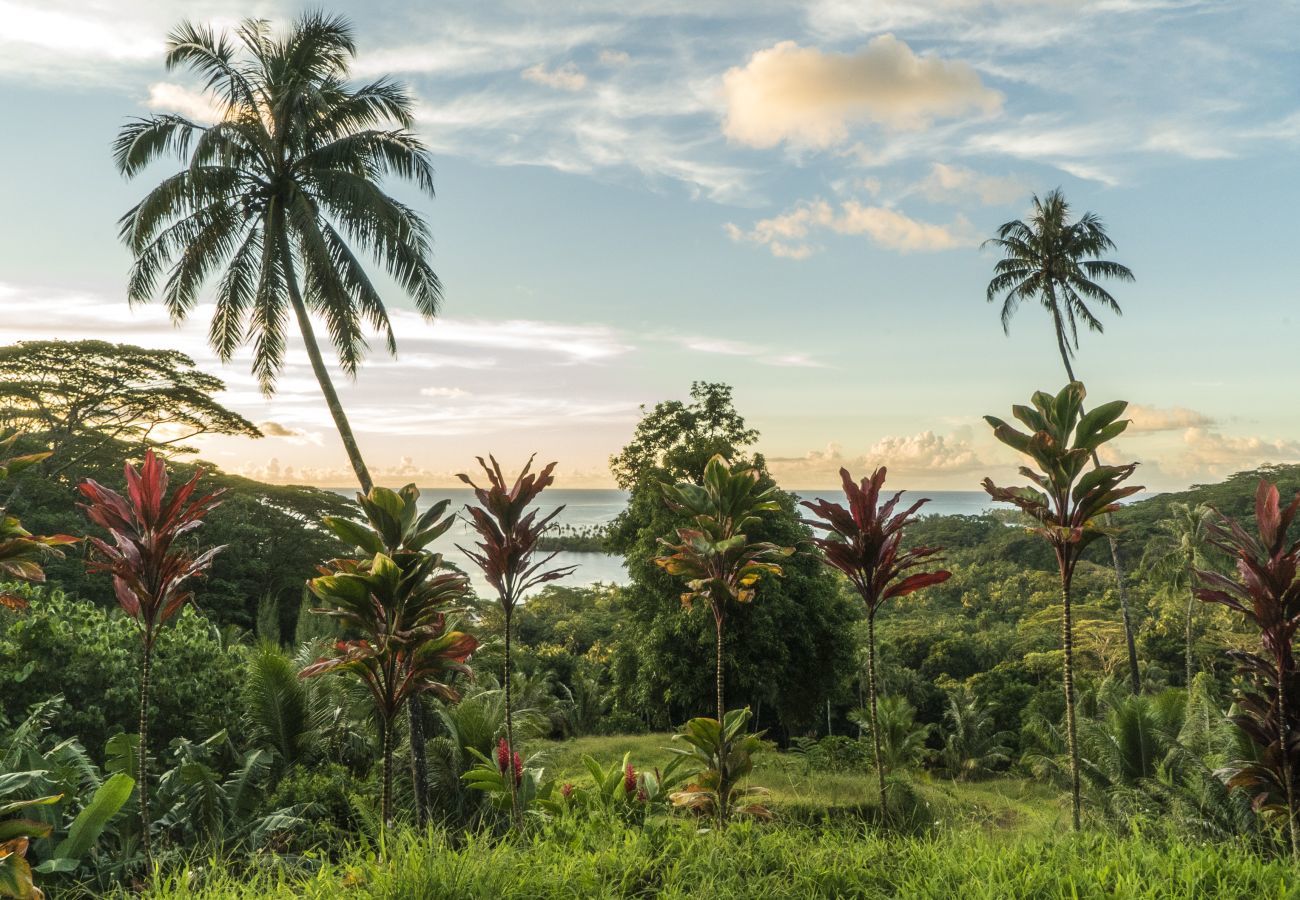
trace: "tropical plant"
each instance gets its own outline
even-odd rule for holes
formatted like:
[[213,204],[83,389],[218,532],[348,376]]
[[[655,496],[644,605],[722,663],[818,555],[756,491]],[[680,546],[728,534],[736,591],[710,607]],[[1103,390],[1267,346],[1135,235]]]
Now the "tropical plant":
[[[24,528],[16,517],[9,514],[4,506],[0,506],[0,576],[34,582],[43,582],[45,577],[41,562],[48,557],[61,555],[58,547],[76,542],[75,538],[64,535],[45,537],[34,536]],[[0,480],[4,480],[48,458],[52,452],[38,452],[4,458],[0,456]],[[15,592],[0,590],[0,607],[19,609],[27,607],[25,599]],[[22,435],[15,433],[0,441],[0,455],[13,450]]]
[[603,766],[591,755],[584,755],[582,761],[592,779],[591,786],[577,788],[568,783],[561,786],[561,800],[567,807],[580,805],[590,812],[596,812],[615,817],[625,822],[646,822],[652,817],[666,812],[670,804],[670,794],[685,778],[686,756],[677,755],[662,769],[639,769],[633,765],[629,752],[624,754],[622,761]]
[[950,691],[944,713],[943,746],[938,755],[944,769],[956,780],[970,780],[988,776],[1011,761],[1011,751],[1009,745],[1010,735],[997,729],[990,709],[979,701],[968,688]]
[[121,128],[113,149],[117,167],[126,177],[139,175],[160,158],[178,157],[186,166],[160,184],[120,219],[120,236],[135,257],[127,292],[133,302],[147,302],[159,291],[173,319],[180,321],[192,312],[209,277],[220,270],[209,340],[221,360],[229,361],[246,339],[253,339],[253,371],[268,394],[284,361],[288,313],[295,318],[313,370],[363,491],[373,486],[318,345],[311,315],[322,318],[345,375],[355,375],[366,347],[364,325],[379,329],[392,353],[395,341],[388,313],[359,256],[370,256],[430,319],[438,310],[442,289],[429,261],[431,236],[419,213],[383,192],[379,180],[390,175],[408,179],[426,196],[433,195],[433,169],[425,146],[412,132],[414,100],[404,88],[385,77],[354,88],[347,83],[356,49],[351,26],[344,19],[310,12],[299,18],[285,35],[276,37],[267,21],[248,18],[231,34],[187,22],[167,37],[166,68],[188,68],[204,80],[205,99],[214,105],[216,121],[206,126],[171,112],[133,120]]
[[1073,381],[1054,396],[1042,391],[1033,393],[1032,406],[1015,405],[1012,410],[1014,417],[1030,429],[1023,433],[997,417],[985,416],[1000,442],[1033,460],[1037,470],[1022,465],[1020,472],[1038,487],[1000,488],[987,477],[981,484],[993,500],[1012,504],[1038,523],[1030,530],[1047,540],[1054,553],[1060,578],[1062,609],[1063,678],[1073,826],[1080,829],[1080,784],[1074,685],[1074,638],[1071,591],[1076,566],[1086,547],[1113,530],[1103,517],[1119,507],[1119,501],[1143,489],[1139,486],[1121,486],[1137,465],[1096,466],[1085,474],[1085,469],[1098,448],[1126,430],[1129,420],[1119,419],[1128,406],[1125,401],[1108,402],[1087,413],[1083,413],[1084,385]]
[[871,476],[856,483],[846,468],[840,468],[840,475],[848,507],[823,499],[801,502],[816,517],[804,520],[806,524],[827,532],[826,536],[813,539],[824,563],[845,576],[866,607],[868,627],[868,648],[867,669],[870,731],[873,737],[881,809],[885,810],[885,769],[881,756],[877,690],[875,624],[877,613],[885,602],[949,580],[951,573],[945,570],[917,571],[927,564],[937,562],[936,556],[943,548],[926,546],[902,547],[906,528],[916,520],[916,513],[929,499],[924,497],[905,509],[898,510],[903,491],[882,502],[880,494],[888,471],[881,466]]
[[1255,759],[1232,764],[1229,786],[1250,792],[1254,808],[1282,821],[1293,857],[1300,861],[1300,671],[1293,650],[1296,632],[1300,625],[1300,543],[1287,535],[1300,509],[1300,493],[1283,509],[1277,487],[1262,478],[1255,493],[1255,535],[1234,520],[1219,515],[1209,526],[1211,544],[1234,559],[1236,578],[1205,570],[1198,571],[1197,597],[1204,602],[1219,603],[1240,614],[1259,634],[1263,655],[1237,650],[1227,651],[1251,686],[1238,691],[1233,721],[1248,737],[1258,753]]
[[0,773],[0,816],[5,816],[0,821],[0,897],[22,900],[40,900],[45,896],[35,883],[32,869],[25,856],[31,841],[48,836],[53,829],[46,823],[24,818],[7,818],[36,807],[58,803],[62,796],[54,795],[25,799],[15,799],[14,794],[24,789],[42,773],[28,771]]
[[[512,662],[512,621],[515,608],[527,592],[542,584],[560,579],[572,573],[577,566],[546,568],[555,556],[555,551],[535,560],[539,539],[562,510],[563,505],[538,519],[538,510],[529,508],[545,488],[553,484],[554,461],[535,473],[531,472],[533,457],[529,459],[512,485],[508,485],[499,463],[490,455],[490,464],[479,457],[478,462],[488,479],[488,487],[480,487],[465,473],[457,477],[472,489],[479,506],[467,506],[471,526],[478,539],[475,551],[459,547],[482,571],[489,586],[495,590],[503,615],[504,648],[505,738],[508,755],[516,754],[517,746],[513,729]],[[518,825],[522,814],[515,780],[506,779],[512,798],[512,818]]]
[[1161,533],[1148,545],[1146,557],[1152,569],[1168,577],[1173,586],[1186,588],[1187,602],[1185,620],[1185,682],[1189,689],[1195,675],[1193,613],[1196,602],[1195,586],[1195,571],[1209,568],[1209,528],[1215,515],[1210,505],[1175,502],[1170,505],[1169,516],[1159,523]]
[[686,787],[669,795],[673,805],[716,820],[719,829],[724,828],[733,814],[769,819],[772,813],[761,801],[769,792],[760,786],[745,786],[740,783],[753,771],[755,754],[771,748],[761,732],[755,733],[746,730],[752,714],[748,708],[728,711],[721,723],[708,717],[690,719],[673,740],[683,742],[687,748],[669,748],[695,770]]
[[[414,502],[408,507],[396,493],[378,487],[368,494],[366,510],[382,524],[378,535],[350,520],[329,519],[326,526],[374,554],[372,559],[334,559],[321,567],[322,574],[308,582],[309,589],[324,605],[313,611],[332,617],[358,637],[337,640],[332,655],[302,669],[299,677],[311,677],[338,670],[356,676],[368,689],[380,724],[382,741],[381,818],[385,828],[392,820],[392,769],[396,719],[411,697],[429,692],[452,701],[458,693],[442,680],[454,673],[470,675],[466,661],[478,645],[475,637],[457,630],[447,615],[457,610],[468,592],[468,581],[462,573],[443,571],[443,558],[422,548],[447,525],[436,521],[441,509],[426,521],[415,517]],[[423,523],[392,556],[384,552],[388,537],[401,545],[401,534],[410,523]],[[411,522],[403,523],[402,515],[408,514]]]
[[750,541],[745,532],[760,522],[760,513],[778,510],[777,487],[760,488],[758,469],[744,464],[731,465],[724,457],[715,454],[705,466],[701,484],[686,482],[661,485],[667,506],[688,516],[692,524],[676,529],[676,542],[661,537],[660,543],[672,552],[654,559],[661,568],[684,581],[686,590],[679,597],[688,611],[696,600],[708,601],[715,624],[715,663],[716,723],[724,722],[723,645],[727,602],[748,603],[755,597],[757,583],[765,576],[779,577],[783,570],[774,560],[792,556],[794,549],[767,542]]
[[[1010,322],[1022,301],[1037,299],[1051,317],[1061,359],[1070,383],[1077,380],[1071,362],[1073,350],[1078,350],[1078,320],[1100,334],[1105,327],[1088,306],[1088,302],[1095,302],[1119,315],[1123,313],[1115,298],[1097,282],[1105,277],[1130,282],[1134,280],[1133,272],[1124,265],[1100,258],[1116,247],[1099,217],[1089,211],[1071,222],[1069,205],[1059,187],[1040,199],[1036,194],[1032,199],[1033,211],[1028,221],[1012,220],[1000,226],[995,237],[983,243],[1002,251],[1003,257],[994,265],[994,276],[987,285],[986,300],[991,303],[1002,295],[1001,319],[1005,334],[1009,334]],[[1134,694],[1141,690],[1135,637],[1129,609],[1124,568],[1115,538],[1108,538],[1120,604],[1129,659],[1130,680]],[[1100,466],[1100,460],[1093,454],[1094,465]]]
[[141,847],[146,869],[150,868],[149,753],[149,699],[153,651],[160,630],[192,599],[190,580],[206,573],[222,546],[195,553],[187,537],[202,525],[204,518],[220,501],[221,490],[195,495],[204,471],[198,469],[190,480],[168,495],[169,480],[164,462],[150,448],[139,470],[127,462],[123,468],[128,492],[125,497],[88,478],[78,488],[88,502],[79,505],[91,522],[109,532],[112,544],[92,535],[89,539],[94,553],[86,562],[91,571],[110,573],[118,605],[138,626],[142,652],[139,673],[140,696],[139,717],[140,764],[137,779],[141,824]]
[[[874,718],[871,710],[851,710],[848,715],[850,721],[860,726],[872,739],[873,753],[878,773],[882,775],[914,767],[924,762],[930,754],[927,743],[936,726],[916,721],[917,710],[907,698],[900,696],[881,697]],[[887,811],[887,798],[883,790],[880,794],[882,811]],[[879,746],[879,756],[873,752]]]
[[[454,521],[454,516],[445,514],[450,504],[446,499],[435,503],[422,514],[418,509],[420,493],[415,484],[408,484],[396,492],[383,488],[372,488],[368,494],[357,494],[357,501],[366,516],[366,524],[342,517],[324,517],[324,523],[340,540],[366,554],[383,552],[403,566],[413,563],[429,552],[425,549],[449,530]],[[407,697],[408,731],[411,747],[412,780],[418,823],[422,828],[428,820],[429,789],[424,731],[424,710],[420,693],[413,693]]]
[[[539,765],[526,765],[519,750],[511,750],[507,738],[503,737],[498,740],[494,759],[471,747],[467,748],[468,753],[476,760],[476,764],[461,777],[470,789],[481,791],[487,796],[495,809],[509,816],[512,823],[519,824],[524,816],[531,814],[544,814],[554,792],[554,783],[545,779],[545,770]],[[534,763],[539,760],[535,757],[528,762]]]

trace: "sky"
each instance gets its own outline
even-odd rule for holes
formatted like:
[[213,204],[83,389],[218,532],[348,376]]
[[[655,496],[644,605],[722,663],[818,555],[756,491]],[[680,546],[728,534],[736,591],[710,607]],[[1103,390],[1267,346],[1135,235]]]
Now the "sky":
[[[357,81],[389,74],[407,84],[419,102],[416,128],[434,154],[437,199],[418,198],[403,184],[387,185],[428,217],[446,300],[437,321],[424,322],[391,283],[385,293],[399,339],[396,359],[376,342],[357,380],[336,379],[366,459],[381,483],[444,486],[489,451],[514,468],[532,453],[557,461],[561,487],[610,487],[607,459],[629,439],[643,405],[686,397],[692,380],[728,382],[779,482],[790,489],[833,486],[842,465],[859,475],[888,464],[891,483],[914,489],[975,490],[984,474],[1010,479],[1016,463],[981,420],[1066,381],[1046,314],[1027,303],[1005,333],[984,291],[997,256],[979,246],[1001,223],[1028,215],[1030,195],[1061,187],[1075,209],[1100,214],[1136,282],[1111,286],[1124,315],[1103,314],[1105,334],[1083,333],[1075,367],[1093,400],[1128,399],[1134,424],[1110,451],[1112,460],[1140,461],[1138,482],[1163,491],[1267,463],[1300,461],[1300,415],[1296,414],[1300,167],[1300,3],[1190,0],[891,0],[409,3],[338,1],[327,8],[350,17],[358,36]],[[114,170],[108,147],[124,121],[162,111],[204,119],[212,106],[189,75],[163,68],[165,35],[184,17],[226,28],[251,15],[284,25],[305,8],[291,2],[0,0],[0,97],[7,125],[0,152],[0,340],[94,337],[183,350],[228,385],[222,401],[264,427],[264,439],[204,438],[200,454],[226,470],[270,480],[344,486],[353,479],[299,342],[292,343],[274,398],[260,395],[244,354],[223,366],[205,344],[210,304],[177,327],[157,305],[127,306],[124,289],[130,262],[114,223],[166,170],[125,182]]]

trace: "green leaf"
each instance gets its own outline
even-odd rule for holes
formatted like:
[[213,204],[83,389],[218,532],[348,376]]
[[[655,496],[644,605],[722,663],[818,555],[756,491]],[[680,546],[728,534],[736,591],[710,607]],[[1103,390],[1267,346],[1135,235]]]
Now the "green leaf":
[[124,773],[119,773],[110,777],[99,786],[89,803],[78,815],[69,830],[68,836],[55,848],[55,856],[76,862],[84,858],[104,830],[108,823],[120,810],[130,797],[135,785],[135,779]]

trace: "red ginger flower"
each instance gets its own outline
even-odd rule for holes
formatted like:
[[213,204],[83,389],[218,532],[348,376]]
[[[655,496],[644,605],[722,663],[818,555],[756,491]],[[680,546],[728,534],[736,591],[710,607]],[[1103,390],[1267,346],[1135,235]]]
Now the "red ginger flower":
[[496,759],[499,772],[504,775],[507,771],[509,767],[510,757],[510,749],[506,739],[504,737],[499,740],[497,750]]
[[571,783],[564,783],[561,788],[561,795],[566,801],[572,798],[574,790],[574,785]]
[[624,787],[625,793],[630,794],[634,793],[637,789],[637,779],[635,771],[631,763],[627,763],[624,772]]
[[513,772],[516,786],[522,782],[523,764],[520,754],[516,751],[513,755]]

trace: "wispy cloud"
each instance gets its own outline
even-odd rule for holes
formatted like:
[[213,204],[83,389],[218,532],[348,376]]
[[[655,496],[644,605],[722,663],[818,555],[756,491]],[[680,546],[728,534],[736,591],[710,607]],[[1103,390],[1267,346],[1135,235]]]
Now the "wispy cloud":
[[839,235],[864,236],[880,246],[902,252],[933,251],[972,246],[979,241],[970,223],[958,215],[951,224],[943,225],[916,220],[902,212],[888,207],[867,205],[855,200],[842,201],[837,208],[821,198],[799,204],[785,213],[757,221],[747,230],[729,222],[724,228],[733,241],[754,243],[767,248],[776,257],[797,260],[807,259],[819,249],[810,239],[816,231],[829,231]]

